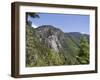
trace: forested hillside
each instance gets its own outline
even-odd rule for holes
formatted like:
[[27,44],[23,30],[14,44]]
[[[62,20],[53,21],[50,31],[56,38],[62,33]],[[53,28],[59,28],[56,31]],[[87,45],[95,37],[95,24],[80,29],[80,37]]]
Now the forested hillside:
[[44,25],[37,27],[39,28],[34,28],[30,26],[32,25],[26,25],[26,67],[43,66],[49,66],[66,65],[74,65],[85,64],[89,64],[89,35],[87,34],[82,34],[78,32],[74,32],[68,33],[66,31],[66,33],[59,29],[51,25]]

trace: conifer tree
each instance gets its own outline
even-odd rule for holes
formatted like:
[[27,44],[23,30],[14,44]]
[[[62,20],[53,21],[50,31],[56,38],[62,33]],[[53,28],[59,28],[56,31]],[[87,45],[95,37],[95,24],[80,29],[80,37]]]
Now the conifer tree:
[[82,36],[80,40],[80,47],[79,52],[77,58],[79,62],[79,64],[88,64],[89,62],[89,44],[86,38],[87,37]]
[[28,20],[29,17],[34,18],[40,18],[38,14],[36,13],[27,12],[26,15],[26,24],[29,24],[30,26],[30,22],[32,24],[30,20]]

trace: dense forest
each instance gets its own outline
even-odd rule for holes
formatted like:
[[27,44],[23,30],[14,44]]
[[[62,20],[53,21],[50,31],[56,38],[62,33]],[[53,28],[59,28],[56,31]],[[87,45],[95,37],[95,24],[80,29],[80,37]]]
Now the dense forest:
[[26,65],[27,67],[42,66],[46,66],[63,65],[71,65],[88,64],[89,62],[89,35],[86,34],[82,34],[77,32],[65,33],[59,29],[54,27],[55,26],[48,25],[44,25],[37,27],[39,28],[34,28],[29,25],[26,25]]
[[49,66],[66,65],[76,65],[85,64],[89,64],[89,36],[88,34],[84,34],[77,32],[72,32],[66,33],[68,32],[63,32],[63,31],[57,28],[56,27],[58,26],[47,25],[43,25],[36,27],[38,28],[33,28],[32,26],[32,22],[28,20],[28,18],[29,16],[33,18],[40,18],[40,16],[38,14],[34,13],[26,13],[26,67],[43,66]]

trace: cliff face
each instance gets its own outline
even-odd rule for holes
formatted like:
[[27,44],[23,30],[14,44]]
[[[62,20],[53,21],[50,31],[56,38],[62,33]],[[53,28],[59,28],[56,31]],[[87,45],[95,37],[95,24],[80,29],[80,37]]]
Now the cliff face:
[[48,66],[52,65],[50,66],[57,65],[68,65],[79,64],[79,63],[76,57],[78,54],[78,52],[80,40],[82,36],[86,37],[86,38],[89,42],[89,35],[85,34],[86,35],[77,32],[69,33],[65,33],[59,29],[54,27],[55,26],[47,25],[42,25],[37,28],[29,27],[31,26],[26,26],[26,45],[27,43],[26,48],[26,66],[30,67],[33,66]]
[[52,26],[48,25],[43,25],[45,26],[41,26],[38,28],[36,30],[38,37],[42,43],[43,42],[46,46],[47,44],[48,48],[52,49],[56,52],[58,53],[62,47],[61,40],[62,39],[64,39],[64,33],[60,30]]

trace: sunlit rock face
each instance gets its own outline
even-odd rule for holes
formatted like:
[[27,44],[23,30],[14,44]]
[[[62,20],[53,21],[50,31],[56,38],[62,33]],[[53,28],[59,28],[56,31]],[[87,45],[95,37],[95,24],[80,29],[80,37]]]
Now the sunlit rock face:
[[78,61],[76,56],[78,56],[78,52],[80,48],[80,41],[81,37],[85,36],[88,42],[89,42],[89,36],[88,34],[84,34],[77,32],[64,32],[61,30],[57,28],[56,27],[58,26],[44,25],[40,26],[36,28],[37,27],[33,27],[29,25],[27,25],[26,28],[26,57],[27,55],[26,60],[26,64],[27,62],[26,66],[31,66],[29,67],[36,66],[46,66],[50,65],[48,66],[57,65],[70,65],[79,64],[79,61]]
[[[75,32],[65,33],[61,30],[53,26],[49,25],[41,25],[43,26],[38,26],[40,27],[36,28],[35,27],[37,35],[40,41],[47,45],[48,47],[52,49],[56,52],[58,53],[59,51],[63,51],[64,52],[68,49],[69,50],[71,45],[71,47],[78,47],[79,42],[80,38],[83,34],[79,33],[80,32]],[[89,39],[89,35],[84,34],[84,36],[88,37],[86,38]]]
[[[54,51],[58,53],[59,51],[62,47],[61,43],[60,42],[61,37],[62,37],[62,40],[64,38],[64,33],[61,30],[49,25],[44,25],[37,28],[36,30],[39,38],[40,38],[40,41],[42,41],[45,44],[48,45],[49,48],[53,49]],[[61,36],[62,35],[62,36]]]

